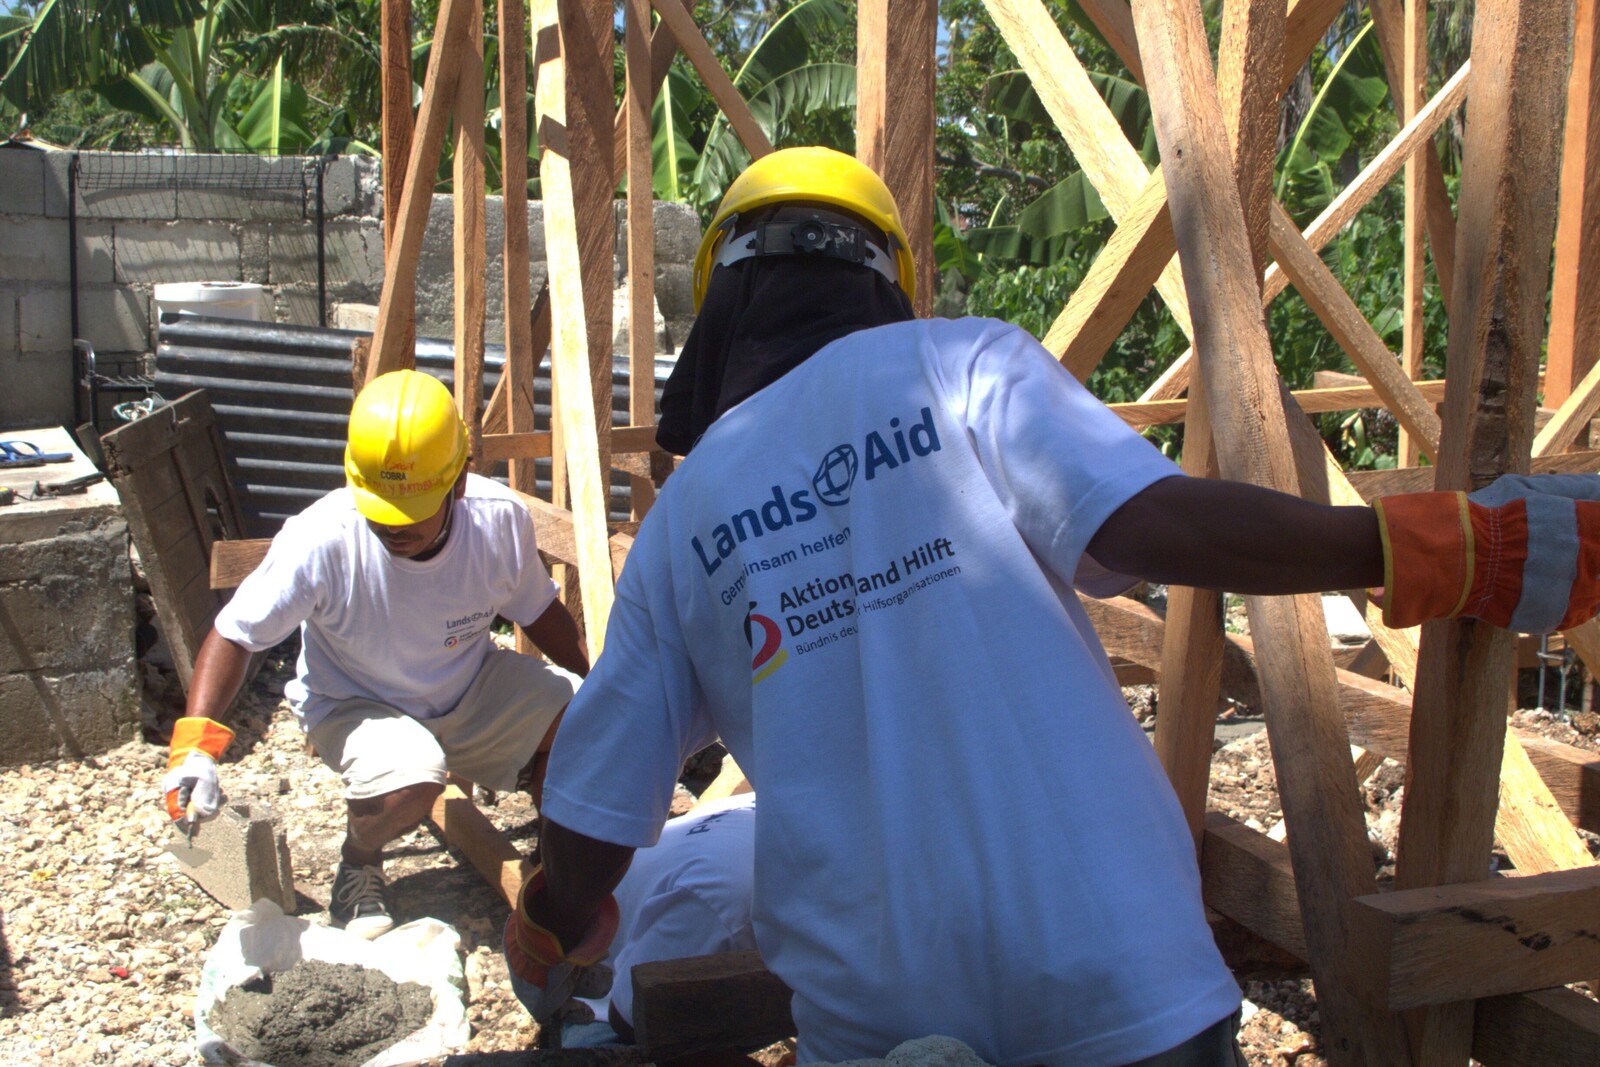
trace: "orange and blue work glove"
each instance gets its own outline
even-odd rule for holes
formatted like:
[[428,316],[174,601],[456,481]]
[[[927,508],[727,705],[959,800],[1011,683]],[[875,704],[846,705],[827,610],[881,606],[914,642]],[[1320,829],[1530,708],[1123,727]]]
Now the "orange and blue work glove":
[[1600,475],[1505,475],[1475,493],[1437,492],[1400,495],[1375,500],[1384,552],[1384,585],[1381,600],[1385,625],[1401,628],[1440,618],[1471,617],[1522,633],[1541,634],[1570,628],[1594,616],[1600,607]]
[[216,764],[234,736],[234,732],[222,724],[206,717],[182,717],[175,724],[170,745],[168,769],[162,784],[167,813],[175,821],[184,823],[192,830],[196,823],[215,817],[226,799],[220,787]]
[[554,1018],[573,996],[589,998],[603,997],[611,989],[612,969],[603,962],[619,929],[620,913],[614,896],[608,895],[582,939],[570,950],[564,949],[555,934],[529,919],[526,903],[545,889],[545,876],[542,866],[524,881],[504,930],[504,952],[516,995],[537,1022],[543,1024]]

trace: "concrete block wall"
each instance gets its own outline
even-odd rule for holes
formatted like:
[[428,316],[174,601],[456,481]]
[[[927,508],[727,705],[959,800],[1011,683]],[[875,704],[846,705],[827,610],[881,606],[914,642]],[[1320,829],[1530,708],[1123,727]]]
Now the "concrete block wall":
[[[318,238],[315,161],[297,158],[128,156],[84,154],[75,205],[79,334],[92,344],[103,367],[130,372],[143,368],[155,346],[158,314],[153,287],[166,282],[243,281],[265,286],[275,320],[300,324],[333,323],[339,306],[377,303],[383,282],[381,165],[369,158],[338,159],[326,164],[322,182],[326,309],[319,304],[317,273]],[[0,427],[71,425],[73,418],[69,175],[72,153],[0,147],[0,381]],[[692,320],[691,265],[700,237],[698,217],[685,204],[656,204],[656,289],[668,344],[680,346]],[[436,196],[432,205],[418,274],[417,321],[420,334],[448,338],[453,331],[452,197]],[[488,201],[487,340],[503,339],[503,213],[500,197]],[[530,277],[535,289],[545,280],[543,206],[532,202],[529,214]],[[617,205],[615,278],[622,283],[626,245],[624,204]]]

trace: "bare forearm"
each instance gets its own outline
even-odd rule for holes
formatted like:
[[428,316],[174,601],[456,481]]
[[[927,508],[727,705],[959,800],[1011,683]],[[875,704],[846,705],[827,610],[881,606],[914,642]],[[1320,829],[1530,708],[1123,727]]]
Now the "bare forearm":
[[524,626],[524,630],[534,643],[553,663],[581,677],[587,677],[590,665],[586,647],[578,631],[575,621],[564,605],[557,599],[531,624]]
[[541,821],[540,854],[545,876],[545,891],[528,902],[529,919],[555,934],[563,946],[572,946],[581,941],[601,905],[621,881],[631,862],[635,849],[597,840],[545,819]]
[[225,721],[227,711],[242,686],[252,652],[222,636],[213,628],[205,638],[197,655],[191,679],[185,715]]
[[1089,545],[1089,554],[1104,567],[1152,581],[1263,595],[1365,588],[1383,583],[1382,550],[1375,513],[1367,507],[1330,507],[1243,483],[1176,477],[1157,482],[1130,500],[1105,521]]

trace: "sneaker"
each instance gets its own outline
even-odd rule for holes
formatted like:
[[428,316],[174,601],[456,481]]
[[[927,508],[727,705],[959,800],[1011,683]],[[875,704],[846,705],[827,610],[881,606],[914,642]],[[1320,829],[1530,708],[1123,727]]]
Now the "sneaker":
[[364,939],[373,939],[394,927],[387,898],[387,882],[380,866],[359,866],[341,861],[337,866],[329,907],[332,925]]

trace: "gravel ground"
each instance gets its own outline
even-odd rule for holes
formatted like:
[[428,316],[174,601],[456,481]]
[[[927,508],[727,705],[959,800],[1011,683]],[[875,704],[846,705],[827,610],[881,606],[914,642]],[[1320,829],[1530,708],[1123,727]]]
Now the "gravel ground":
[[[63,761],[12,768],[0,798],[0,861],[10,874],[0,885],[0,1064],[178,1065],[194,1062],[192,1004],[204,956],[229,914],[186,877],[164,847],[170,831],[156,794],[165,759],[164,746],[138,741],[88,761]],[[234,800],[266,799],[285,817],[301,914],[321,921],[343,828],[339,778],[306,753],[303,739],[280,696],[293,659],[270,658],[233,713],[238,736],[222,769],[224,786]],[[534,1062],[535,1027],[511,994],[498,946],[505,905],[471,867],[424,828],[391,847],[387,864],[401,921],[430,914],[454,925],[464,941],[473,1055],[449,1061],[504,1066]],[[1246,982],[1244,1041],[1251,1065],[1318,1065],[1316,999],[1308,981]],[[1212,806],[1266,831],[1282,820],[1263,733],[1232,740],[1216,754],[1212,785]],[[1375,858],[1392,869],[1401,769],[1385,762],[1365,786]],[[527,797],[503,794],[483,809],[523,850],[532,847],[535,818]],[[1577,717],[1582,734],[1549,714],[1521,712],[1516,721],[1561,740],[1595,749],[1600,716]],[[1130,702],[1143,718],[1153,711],[1147,691],[1131,691]],[[1241,733],[1250,725],[1229,714]]]

